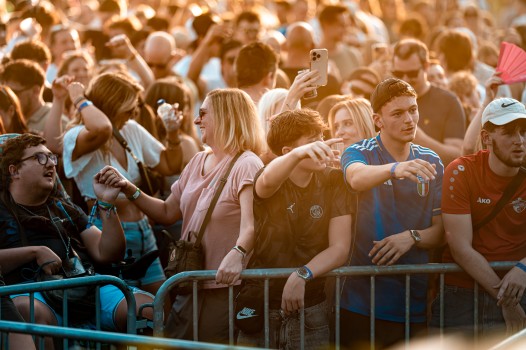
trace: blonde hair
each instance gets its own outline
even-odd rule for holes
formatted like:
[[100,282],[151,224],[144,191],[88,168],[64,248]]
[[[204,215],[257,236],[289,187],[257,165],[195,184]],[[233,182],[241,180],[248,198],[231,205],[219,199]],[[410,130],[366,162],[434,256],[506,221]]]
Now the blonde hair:
[[277,115],[282,110],[282,106],[285,100],[288,93],[288,90],[281,88],[275,88],[264,93],[259,101],[257,108],[258,109],[259,119],[265,133],[265,136],[268,132],[269,128],[272,117]]
[[[89,100],[100,110],[107,116],[110,121],[114,124],[115,118],[123,113],[131,110],[137,106],[138,97],[140,92],[142,91],[142,87],[131,78],[124,74],[120,73],[106,73],[93,78],[86,90],[85,96]],[[81,120],[79,112],[68,126],[68,129],[76,125],[80,124]]]
[[370,102],[363,98],[357,98],[351,100],[343,101],[336,104],[329,112],[328,121],[332,136],[335,137],[334,122],[336,113],[341,109],[345,109],[349,114],[360,135],[364,139],[373,138],[376,134],[376,133],[372,116],[373,112]]
[[258,118],[256,107],[248,94],[241,90],[232,88],[233,89],[217,89],[210,92],[206,97],[213,112],[215,125],[214,138],[218,145],[228,153],[236,153],[242,151],[251,151],[259,156],[266,147],[263,130]]

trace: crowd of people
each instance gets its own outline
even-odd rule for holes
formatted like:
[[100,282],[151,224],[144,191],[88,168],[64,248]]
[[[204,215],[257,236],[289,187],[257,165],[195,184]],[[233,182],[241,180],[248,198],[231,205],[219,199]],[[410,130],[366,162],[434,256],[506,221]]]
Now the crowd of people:
[[[340,346],[347,349],[371,348],[371,313],[374,309],[375,348],[386,348],[406,338],[406,326],[411,337],[424,336],[439,328],[468,336],[513,333],[526,328],[526,108],[525,82],[508,81],[499,65],[499,46],[504,42],[526,49],[526,0],[453,0],[153,0],[146,3],[132,0],[34,1],[0,0],[0,252],[1,282],[10,285],[41,280],[43,275],[83,276],[107,273],[124,261],[137,273],[125,276],[139,307],[152,301],[165,279],[168,241],[202,242],[205,270],[218,270],[214,281],[200,282],[195,331],[192,294],[175,294],[165,310],[166,337],[192,340],[196,330],[200,341],[226,343],[229,339],[229,285],[242,308],[235,315],[237,344],[263,347],[266,341],[260,314],[261,281],[239,279],[242,269],[297,268],[288,278],[271,280],[269,294],[270,348],[298,349],[302,332],[307,349],[326,348],[333,340],[334,285],[322,275],[340,266],[382,266],[454,261],[464,272],[446,275],[442,306],[431,276],[415,274],[408,285],[405,276],[377,276],[373,285],[369,276],[348,276],[341,289]],[[103,330],[125,332],[127,305],[122,293],[111,285],[99,289]],[[1,297],[2,319],[31,321],[29,293]],[[63,311],[53,307],[45,293],[34,293],[35,323],[63,326]],[[328,50],[327,72],[310,68],[312,49]],[[10,334],[12,348],[36,348],[30,335]],[[69,318],[73,326],[94,327],[93,315]],[[510,271],[493,271],[490,261],[517,261]],[[301,331],[299,310],[304,308],[305,330]],[[145,308],[141,316],[152,320],[152,308]],[[473,297],[475,285],[481,286],[477,305]],[[46,337],[46,349],[60,345]]]

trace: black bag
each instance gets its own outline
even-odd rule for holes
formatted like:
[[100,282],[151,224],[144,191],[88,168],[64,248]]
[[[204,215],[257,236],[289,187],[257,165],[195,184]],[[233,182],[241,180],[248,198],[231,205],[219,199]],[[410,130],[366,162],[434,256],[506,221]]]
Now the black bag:
[[[164,270],[166,277],[169,278],[178,273],[186,271],[195,271],[204,269],[204,253],[201,243],[205,229],[211,217],[214,208],[222,191],[230,173],[235,163],[241,154],[240,152],[231,160],[229,167],[220,181],[201,226],[195,242],[191,242],[190,240],[194,233],[190,232],[188,236],[188,240],[179,240],[174,243],[170,243],[170,256],[167,267]],[[175,290],[177,294],[188,294],[192,292],[193,281],[181,283]]]
[[[164,271],[167,278],[185,271],[196,271],[204,269],[204,255],[202,245],[197,245],[193,242],[182,240],[178,240],[178,241],[170,243],[170,255],[168,264]],[[190,294],[192,291],[193,281],[188,281],[179,284],[175,290],[175,294]]]
[[[68,317],[75,322],[88,320],[94,317],[96,308],[96,285],[87,285],[68,289],[67,290]],[[53,290],[47,290],[41,292],[47,304],[60,315],[64,313],[63,307],[64,291],[63,289],[57,289]],[[43,265],[39,267],[40,272],[36,278],[38,282],[61,280],[61,279],[89,276],[94,275],[92,266],[84,266],[85,272],[81,274],[66,276],[66,274],[61,274],[47,275],[42,270]]]
[[235,300],[235,307],[234,311],[235,317],[234,322],[237,328],[246,334],[254,334],[259,332],[263,329],[264,323],[264,290],[261,283],[253,283],[249,281],[244,283],[240,291]]
[[132,151],[128,145],[126,140],[122,136],[118,130],[114,128],[113,130],[113,134],[115,137],[123,147],[129,153],[136,163],[138,167],[141,178],[141,184],[139,187],[141,191],[151,196],[157,193],[162,190],[164,183],[164,177],[160,174],[156,172],[152,169],[144,165],[137,157]]

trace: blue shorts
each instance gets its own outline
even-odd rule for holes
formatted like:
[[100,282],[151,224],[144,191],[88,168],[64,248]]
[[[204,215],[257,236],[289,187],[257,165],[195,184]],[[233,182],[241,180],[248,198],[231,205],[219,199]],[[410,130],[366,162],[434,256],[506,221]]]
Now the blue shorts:
[[[125,234],[126,242],[126,253],[130,248],[132,251],[132,255],[137,259],[141,256],[149,252],[157,249],[155,237],[152,229],[146,217],[136,222],[120,222]],[[146,285],[166,280],[159,258],[155,259],[146,272],[145,276],[139,279],[140,285]],[[100,229],[102,229],[102,221],[99,219],[95,219],[94,224]]]
[[[100,287],[101,317],[101,329],[107,331],[119,332],[120,331],[116,326],[115,319],[117,308],[120,303],[124,298],[124,295],[121,290],[113,285],[106,285]],[[40,292],[35,292],[34,295],[35,299],[46,305],[51,310],[57,321],[57,326],[63,326],[63,320],[62,316],[53,310],[46,302],[43,296]],[[143,294],[151,297],[153,301],[154,296],[147,292],[141,290],[135,287],[130,287],[134,295],[135,294]],[[95,328],[95,322],[88,321],[80,326],[86,326],[86,328]],[[21,294],[10,295],[13,300],[18,297],[23,296],[29,297],[29,293],[25,293]]]

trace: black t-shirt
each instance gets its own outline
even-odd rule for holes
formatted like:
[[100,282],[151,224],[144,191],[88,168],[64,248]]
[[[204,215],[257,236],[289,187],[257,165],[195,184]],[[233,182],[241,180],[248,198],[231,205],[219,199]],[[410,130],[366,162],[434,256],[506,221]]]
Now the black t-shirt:
[[419,120],[418,125],[427,135],[440,142],[444,142],[445,138],[456,138],[463,139],[466,131],[466,120],[463,109],[457,97],[450,92],[431,85],[429,92],[425,94],[417,99],[419,115]]
[[[302,189],[288,179],[272,197],[264,199],[258,197],[254,190],[254,215],[256,238],[254,254],[249,264],[249,268],[275,268],[300,267],[306,264],[314,257],[328,247],[328,235],[329,223],[332,218],[351,214],[355,212],[355,201],[352,194],[346,188],[341,170],[327,167],[324,171],[315,172],[308,186]],[[306,306],[315,305],[324,299],[324,278],[317,278],[306,285],[305,298]],[[286,279],[271,280],[270,287],[270,301],[273,308],[279,307]],[[254,183],[256,183],[263,169],[257,173]]]
[[[1,200],[0,202],[0,245],[0,249],[23,247],[19,225],[13,214],[17,216],[27,238],[28,246],[47,246],[64,261],[67,257],[66,250],[69,235],[72,248],[76,251],[83,263],[89,263],[90,259],[86,249],[82,243],[80,233],[86,229],[88,222],[86,214],[77,206],[61,202],[56,199],[49,199],[45,204],[38,206],[20,206],[11,201],[9,210]],[[18,268],[4,275],[6,284],[14,284],[27,281],[23,276],[30,277],[31,273],[26,272],[22,273],[22,268],[28,268],[34,271],[38,268],[35,260]],[[50,212],[54,218],[55,224],[50,220]],[[62,234],[62,239],[59,233],[59,229]],[[72,257],[71,251],[68,256]]]

